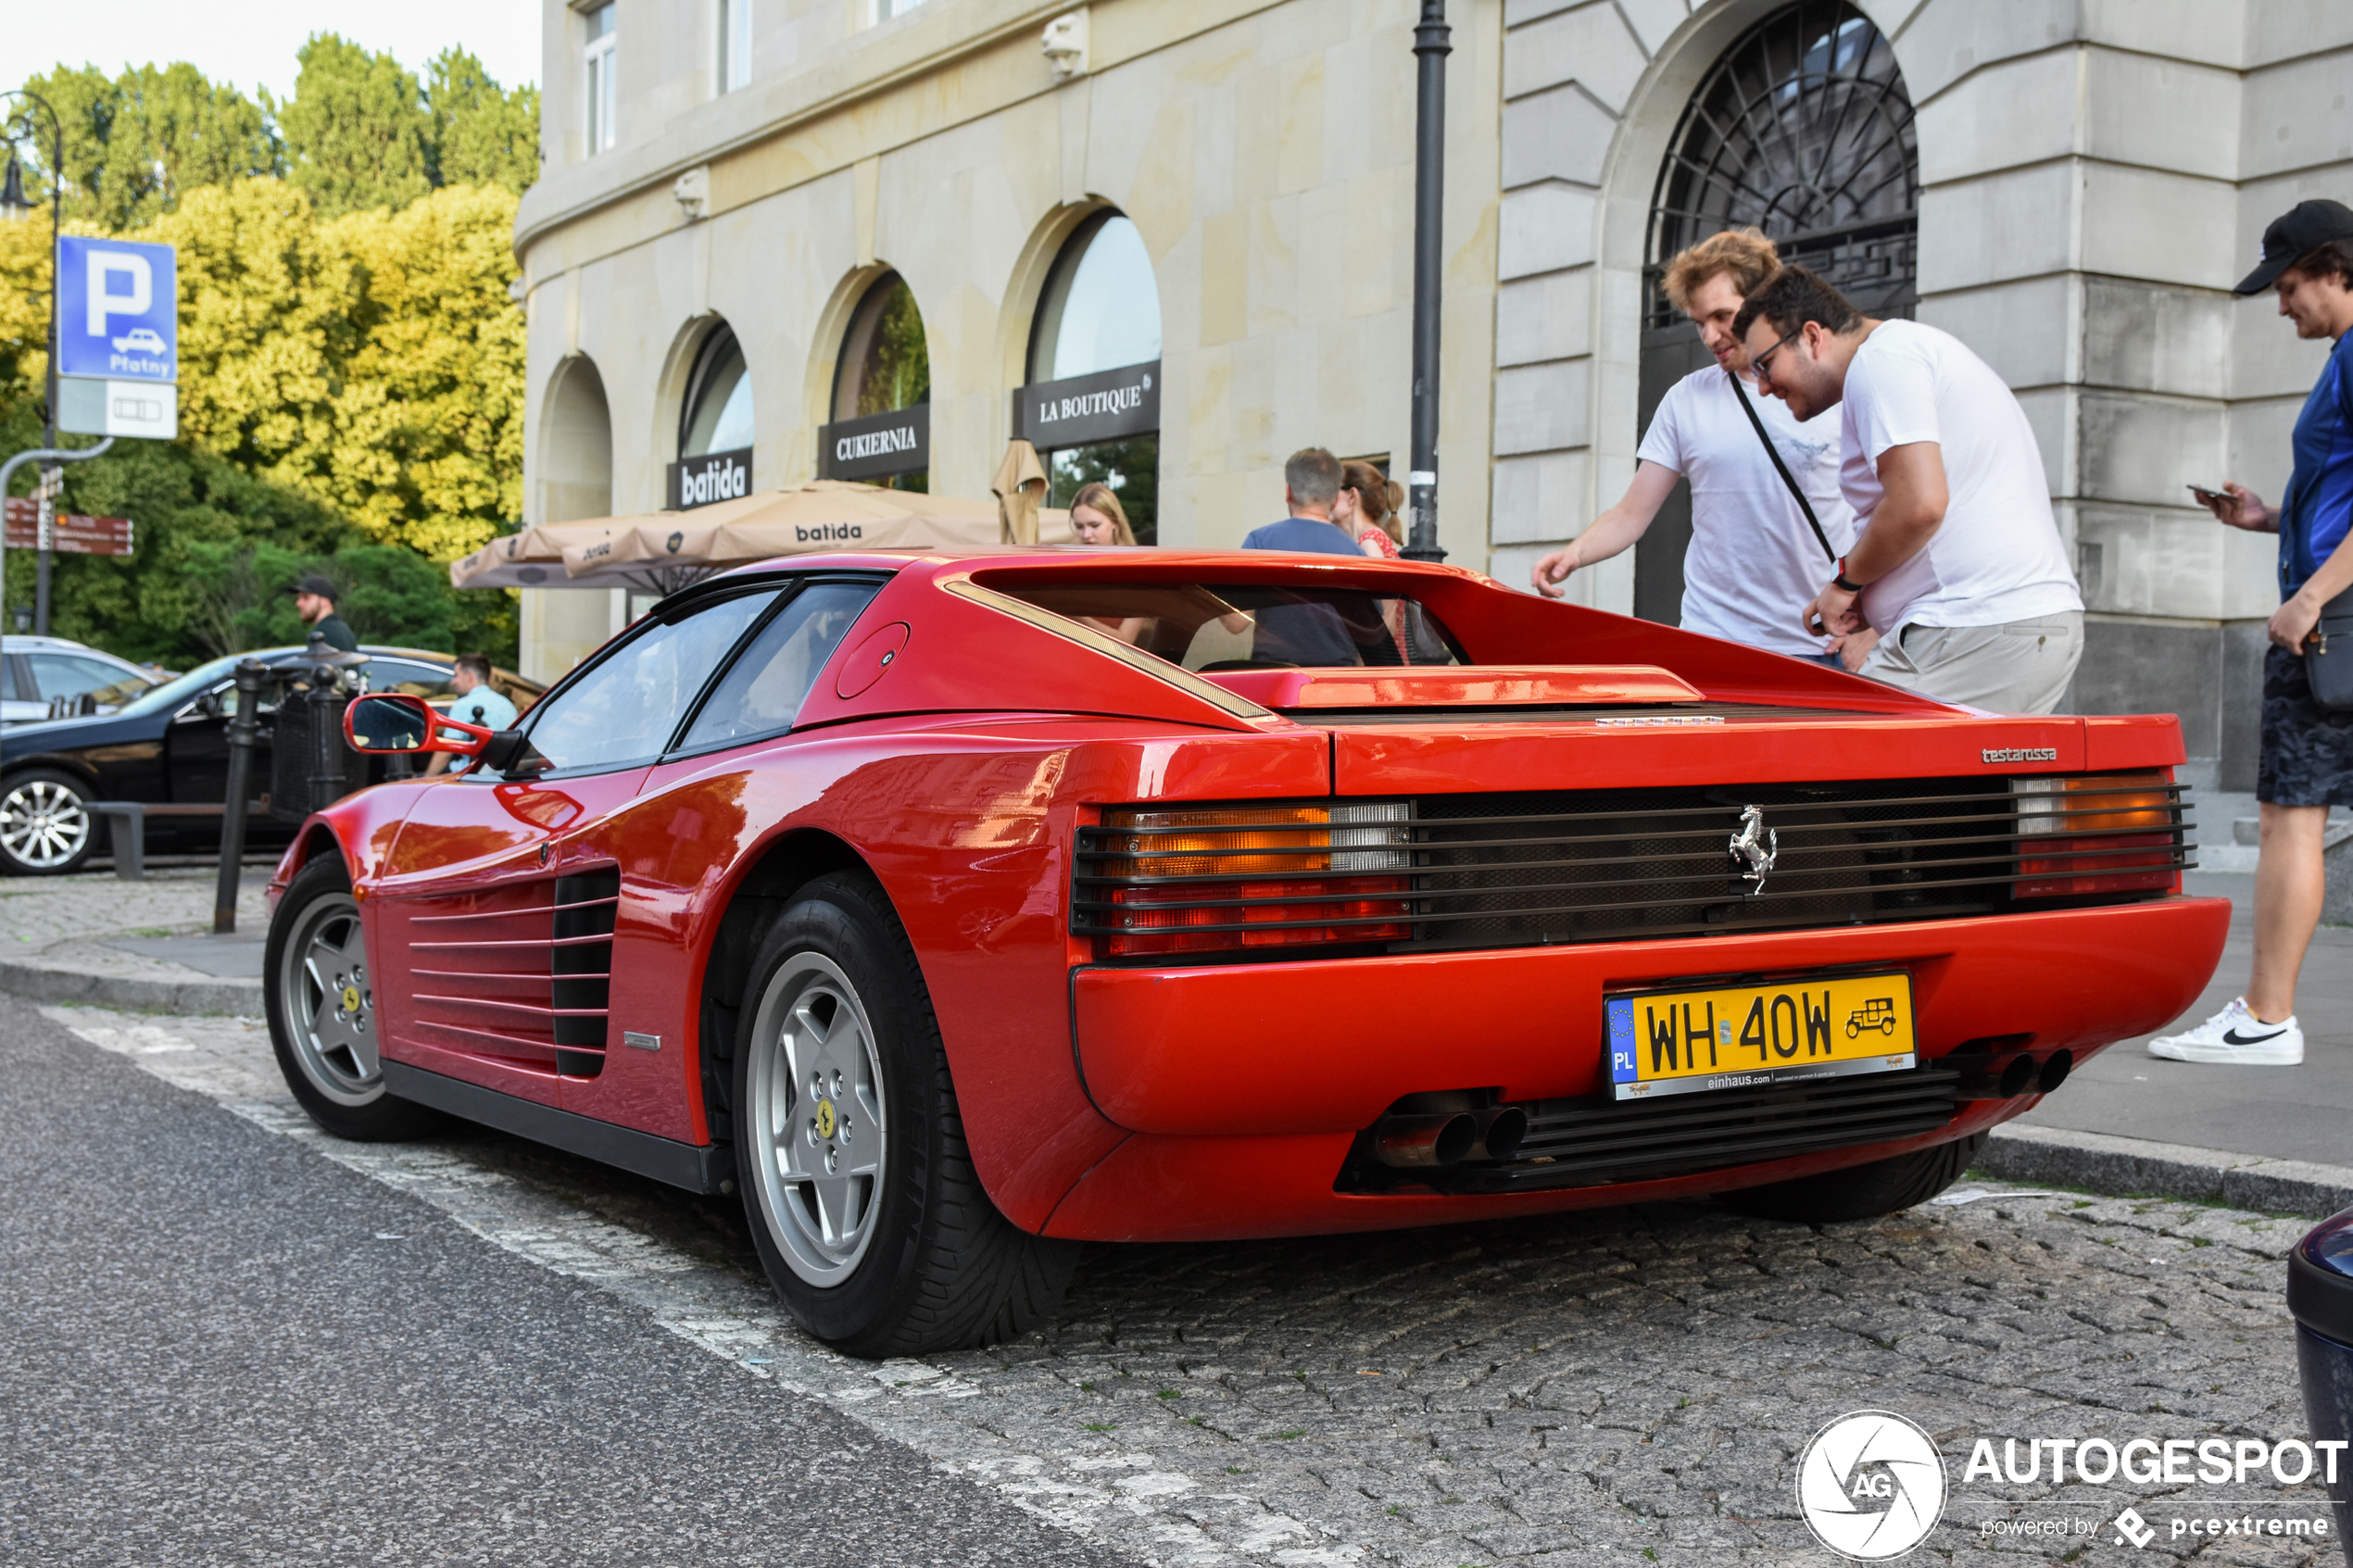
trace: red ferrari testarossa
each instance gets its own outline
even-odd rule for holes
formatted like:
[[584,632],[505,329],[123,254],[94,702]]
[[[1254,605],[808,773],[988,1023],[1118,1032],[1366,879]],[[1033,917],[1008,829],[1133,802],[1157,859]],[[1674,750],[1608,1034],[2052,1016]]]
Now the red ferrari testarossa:
[[1261,553],[1012,551],[810,556],[712,579],[665,601],[549,692],[517,732],[461,734],[404,696],[363,697],[346,721],[365,749],[461,751],[465,771],[371,788],[313,817],[276,872],[266,983],[273,1037],[292,1089],[328,1131],[359,1139],[411,1135],[446,1111],[704,1193],[739,1190],[768,1273],[810,1331],[857,1354],[899,1354],[1010,1334],[1051,1307],[1081,1242],[1261,1236],[1422,1225],[1717,1192],[1750,1213],[1834,1222],[1913,1205],[1953,1181],[1993,1125],[2029,1108],[2093,1051],[2170,1021],[2199,994],[2224,943],[2228,903],[2183,897],[2183,745],[2174,717],[2008,717],[1961,709],[1806,663],[1526,595],[1452,568]]

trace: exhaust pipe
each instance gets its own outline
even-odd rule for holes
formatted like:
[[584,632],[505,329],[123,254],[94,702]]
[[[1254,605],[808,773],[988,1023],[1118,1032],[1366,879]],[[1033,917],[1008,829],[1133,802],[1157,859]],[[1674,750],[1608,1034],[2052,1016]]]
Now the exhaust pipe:
[[1397,1168],[1433,1168],[1450,1166],[1461,1161],[1479,1138],[1478,1123],[1466,1112],[1392,1116],[1384,1120],[1374,1129],[1375,1153],[1381,1163]]
[[1513,1159],[1528,1130],[1528,1117],[1524,1110],[1516,1107],[1502,1107],[1472,1113],[1478,1134],[1465,1159],[1505,1163]]
[[2037,1093],[2047,1095],[2055,1091],[2067,1081],[2071,1073],[2072,1059],[2070,1050],[2061,1049],[2053,1054],[2043,1066],[2037,1085]]
[[2031,1055],[2021,1054],[2013,1058],[2004,1065],[1998,1082],[1998,1092],[2001,1098],[2015,1098],[2030,1092],[2037,1078],[2037,1065]]

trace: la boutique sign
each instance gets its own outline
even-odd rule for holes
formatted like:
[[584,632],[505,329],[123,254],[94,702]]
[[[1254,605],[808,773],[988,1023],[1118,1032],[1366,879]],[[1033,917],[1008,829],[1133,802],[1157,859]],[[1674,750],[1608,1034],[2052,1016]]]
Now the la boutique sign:
[[688,509],[746,495],[750,492],[752,474],[752,448],[740,448],[682,459],[667,466],[667,508],[673,510]]
[[1013,433],[1041,449],[1052,450],[1153,433],[1160,428],[1160,361],[1154,361],[1097,373],[1025,386],[1013,394]]

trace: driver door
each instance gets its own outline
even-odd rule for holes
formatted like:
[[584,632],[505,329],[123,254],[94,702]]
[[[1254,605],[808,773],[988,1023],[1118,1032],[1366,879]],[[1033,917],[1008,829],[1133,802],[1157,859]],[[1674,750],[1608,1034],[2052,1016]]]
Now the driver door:
[[605,1066],[613,931],[623,904],[621,864],[602,831],[631,800],[708,678],[778,592],[767,583],[669,619],[646,621],[538,704],[526,726],[537,771],[503,779],[474,771],[422,787],[366,904],[385,1058],[551,1106],[560,1103],[563,1080],[598,1077]]

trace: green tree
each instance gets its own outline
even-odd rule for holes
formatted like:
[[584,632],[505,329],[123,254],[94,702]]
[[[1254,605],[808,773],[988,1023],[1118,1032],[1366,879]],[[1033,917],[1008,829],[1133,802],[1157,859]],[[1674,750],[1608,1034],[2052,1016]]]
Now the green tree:
[[[185,191],[254,176],[283,173],[283,150],[262,107],[230,85],[211,82],[187,62],[133,67],[111,80],[94,67],[59,68],[25,84],[57,109],[63,128],[67,216],[111,232],[143,224],[172,209]],[[51,144],[44,117],[34,116],[33,155],[28,163],[28,193],[46,198]]]
[[540,94],[535,86],[503,90],[472,54],[452,46],[434,59],[429,67],[425,92],[433,121],[434,181],[436,185],[498,184],[518,194],[535,182],[539,169],[538,118]]
[[417,79],[388,54],[375,54],[332,32],[313,34],[296,54],[300,66],[294,96],[282,106],[269,100],[283,133],[292,183],[308,194],[321,215],[330,217],[382,206],[398,209],[432,189],[434,122]]

